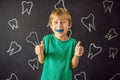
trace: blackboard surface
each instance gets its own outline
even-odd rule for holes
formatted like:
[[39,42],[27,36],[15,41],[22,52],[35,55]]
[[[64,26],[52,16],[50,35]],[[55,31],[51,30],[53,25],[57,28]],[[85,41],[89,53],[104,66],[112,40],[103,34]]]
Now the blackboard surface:
[[48,21],[49,16],[51,11],[56,8],[61,7],[66,8],[71,14],[73,21],[72,30],[73,31],[68,34],[73,37],[78,41],[79,40],[80,40],[85,48],[85,54],[80,58],[80,62],[76,69],[73,70],[73,80],[120,80],[120,35],[119,37],[120,29],[120,0],[0,0],[0,80],[39,80],[42,70],[42,64],[38,63],[34,50],[35,45],[39,43],[42,39],[44,35],[52,33],[51,29],[49,28]]

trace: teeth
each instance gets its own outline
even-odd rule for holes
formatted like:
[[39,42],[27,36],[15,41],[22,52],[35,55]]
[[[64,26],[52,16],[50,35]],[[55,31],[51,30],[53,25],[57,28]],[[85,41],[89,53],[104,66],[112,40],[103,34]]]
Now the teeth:
[[22,3],[22,13],[23,15],[26,11],[28,14],[29,16],[31,14],[31,10],[33,6],[33,2],[29,1],[28,2],[26,1],[22,1],[21,5]]
[[63,32],[65,30],[59,29],[55,31],[59,32]]

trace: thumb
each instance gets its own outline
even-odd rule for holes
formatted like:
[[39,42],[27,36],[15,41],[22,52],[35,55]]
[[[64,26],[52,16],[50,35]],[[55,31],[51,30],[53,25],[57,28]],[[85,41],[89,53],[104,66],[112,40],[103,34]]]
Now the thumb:
[[76,46],[80,46],[81,42],[79,40]]
[[44,46],[44,44],[42,40],[40,46]]

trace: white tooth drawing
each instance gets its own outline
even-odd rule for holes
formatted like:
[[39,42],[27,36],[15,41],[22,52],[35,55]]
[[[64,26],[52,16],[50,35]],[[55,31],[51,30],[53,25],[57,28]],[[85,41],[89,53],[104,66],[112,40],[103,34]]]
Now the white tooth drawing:
[[[98,47],[94,43],[91,43],[89,47],[88,58],[90,58],[92,60],[96,55],[100,54],[102,52],[102,47]],[[96,50],[97,50],[97,51]],[[95,51],[96,51],[96,52]]]
[[[82,79],[81,80],[87,80],[86,77],[86,73],[82,71],[82,72],[79,73],[74,75],[74,79],[76,80],[80,80],[79,79],[76,78],[81,76],[82,78]],[[82,77],[81,75],[82,75],[84,76]]]
[[92,29],[96,31],[95,27],[94,20],[95,19],[93,14],[91,13],[86,17],[82,17],[81,20],[82,24],[90,31],[88,32],[91,32],[91,28],[94,28]]
[[70,38],[72,34],[72,30],[70,28],[69,32],[69,36]]
[[118,34],[115,30],[114,28],[111,28],[108,33],[108,34],[105,35],[105,38],[109,38],[107,39],[110,40],[118,36]]
[[47,26],[47,27],[51,26],[49,24],[49,20]]
[[28,60],[28,64],[33,70],[34,72],[36,67],[36,69],[39,69],[39,63],[37,58],[32,59]]
[[[64,0],[59,0],[54,6],[55,9],[57,9],[57,6],[60,5],[61,2],[63,8],[67,10],[64,3]],[[49,24],[49,20],[47,26],[47,27],[51,26]]]
[[26,37],[26,41],[29,43],[33,44],[34,46],[39,45],[39,43],[38,36],[36,32],[32,32]]
[[10,20],[9,19],[8,23],[12,29],[12,30],[17,29],[18,29],[18,26],[17,19],[14,18]]
[[109,51],[109,57],[114,59],[117,53],[118,53],[118,49],[116,48],[110,48]]
[[21,51],[21,47],[22,49],[21,45],[17,44],[17,42],[13,41],[12,41],[8,50],[7,49],[7,53],[11,53],[9,54],[10,56],[15,54]]
[[18,80],[18,78],[15,73],[11,73],[10,78],[6,79],[7,80]]
[[[113,74],[115,75],[108,80],[119,80],[120,80],[120,73],[115,73],[117,74]],[[115,79],[117,78],[116,77],[118,78],[117,75],[118,77],[119,75],[119,79]]]
[[31,13],[31,11],[33,6],[33,2],[29,1],[28,2],[26,1],[22,1],[21,5],[22,3],[22,16],[26,11],[28,14],[29,16]]
[[104,0],[103,3],[104,8],[105,10],[105,14],[108,10],[111,14],[111,10],[113,6],[113,1]]
[[54,6],[55,10],[59,4],[60,6],[60,3],[62,3],[62,7],[67,10],[64,3],[64,0],[59,0]]

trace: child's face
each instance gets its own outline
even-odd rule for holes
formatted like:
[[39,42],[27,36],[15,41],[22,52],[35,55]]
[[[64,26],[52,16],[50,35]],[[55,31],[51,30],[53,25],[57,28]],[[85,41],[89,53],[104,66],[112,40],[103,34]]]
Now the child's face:
[[69,30],[71,26],[69,21],[67,20],[69,19],[64,19],[63,17],[63,19],[56,17],[53,19],[52,18],[51,24],[51,28],[53,31],[55,35],[60,37],[61,36],[66,36],[68,31]]

